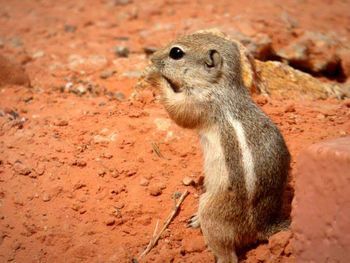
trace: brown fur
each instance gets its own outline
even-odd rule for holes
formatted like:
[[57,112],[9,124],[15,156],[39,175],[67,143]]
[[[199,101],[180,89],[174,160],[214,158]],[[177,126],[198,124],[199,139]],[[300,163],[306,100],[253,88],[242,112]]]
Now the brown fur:
[[[236,250],[269,236],[281,227],[280,215],[284,188],[287,178],[290,156],[282,136],[277,128],[263,112],[252,101],[245,87],[242,75],[244,68],[240,45],[220,35],[206,32],[201,32],[180,38],[161,50],[157,51],[152,58],[153,66],[148,78],[160,88],[163,103],[171,118],[180,126],[198,130],[204,154],[205,184],[206,191],[201,197],[197,216],[193,219],[192,226],[201,226],[205,240],[220,263],[237,262]],[[181,59],[172,59],[169,55],[170,49],[176,46],[185,52]]]

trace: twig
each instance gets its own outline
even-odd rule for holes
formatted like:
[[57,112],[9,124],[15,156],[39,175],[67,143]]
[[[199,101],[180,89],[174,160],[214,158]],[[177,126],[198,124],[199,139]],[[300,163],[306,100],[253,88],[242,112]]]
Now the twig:
[[188,194],[188,192],[186,189],[185,192],[183,192],[173,210],[164,223],[162,228],[159,233],[155,236],[156,231],[158,227],[158,220],[157,223],[156,228],[150,241],[150,242],[147,247],[142,253],[140,256],[140,258],[141,258],[149,253],[154,246],[156,245],[162,234],[166,229],[169,225],[176,215],[182,203]]
[[152,236],[152,237],[144,252],[140,255],[140,258],[144,256],[146,251],[150,251],[153,245],[153,242],[152,242],[154,239],[156,235],[158,229],[159,221],[158,219]]
[[161,152],[160,151],[160,150],[157,144],[153,142],[152,141],[151,145],[154,151],[158,157],[165,159]]

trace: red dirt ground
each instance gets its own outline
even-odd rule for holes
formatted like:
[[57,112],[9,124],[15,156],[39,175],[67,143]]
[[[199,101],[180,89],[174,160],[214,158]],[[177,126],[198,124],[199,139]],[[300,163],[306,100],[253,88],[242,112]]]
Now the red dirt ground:
[[[262,32],[269,34],[276,46],[286,43],[296,34],[287,29],[280,15],[285,12],[298,21],[298,32],[304,30],[333,31],[348,38],[350,33],[349,1],[273,1],[254,3],[255,1],[192,1],[142,1],[124,5],[114,5],[115,1],[14,1],[0,1],[0,40],[4,43],[0,52],[23,63],[31,79],[32,87],[4,86],[0,89],[0,109],[3,113],[0,124],[0,262],[129,262],[146,248],[157,221],[163,222],[173,208],[172,195],[186,189],[191,193],[185,200],[179,213],[154,249],[145,258],[144,262],[213,262],[213,256],[205,247],[200,231],[186,228],[186,221],[197,208],[200,187],[184,186],[181,179],[191,175],[197,182],[202,175],[201,152],[196,134],[192,131],[179,128],[171,121],[151,90],[144,91],[140,99],[114,100],[103,91],[124,93],[127,98],[133,93],[138,74],[148,62],[142,47],[159,47],[180,34],[219,25],[223,28],[237,28],[247,33]],[[350,134],[350,103],[335,100],[317,101],[306,101],[287,99],[265,98],[253,96],[282,131],[293,157],[291,177],[295,176],[295,160],[302,149],[315,142]],[[293,262],[293,251],[285,249],[276,256],[274,249],[286,235],[289,240],[290,230],[271,241],[248,252],[243,262]],[[93,91],[80,96],[64,91],[64,86],[68,83],[88,83],[94,86]],[[112,47],[125,44],[131,51],[129,58],[117,58]],[[101,80],[100,73],[107,69],[117,70],[114,76]],[[75,32],[66,32],[72,29],[68,25],[77,27]],[[93,94],[96,90],[106,94]],[[155,154],[157,146],[161,155]],[[19,117],[13,118],[17,112]]]

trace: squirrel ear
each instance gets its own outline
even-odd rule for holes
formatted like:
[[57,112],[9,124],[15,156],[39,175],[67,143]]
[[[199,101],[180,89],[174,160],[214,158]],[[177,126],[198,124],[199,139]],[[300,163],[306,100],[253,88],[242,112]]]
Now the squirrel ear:
[[213,49],[212,49],[208,51],[207,55],[206,60],[205,62],[208,68],[220,68],[222,63],[222,58],[218,51]]

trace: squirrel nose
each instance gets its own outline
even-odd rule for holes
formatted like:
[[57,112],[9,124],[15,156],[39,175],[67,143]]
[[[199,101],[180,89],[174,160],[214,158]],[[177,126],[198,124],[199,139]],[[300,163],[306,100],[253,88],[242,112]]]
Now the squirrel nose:
[[159,69],[163,67],[164,67],[164,61],[161,56],[160,56],[156,53],[154,53],[150,58],[151,61],[154,66]]
[[156,64],[159,60],[155,55],[154,53],[150,58],[151,62],[154,64]]

